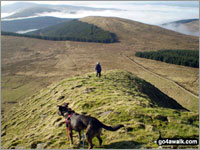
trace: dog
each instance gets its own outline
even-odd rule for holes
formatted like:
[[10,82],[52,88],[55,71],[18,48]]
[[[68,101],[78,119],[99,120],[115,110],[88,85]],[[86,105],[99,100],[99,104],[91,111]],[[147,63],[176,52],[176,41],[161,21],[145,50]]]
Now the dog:
[[58,105],[59,112],[57,113],[61,116],[65,117],[66,120],[69,120],[69,125],[66,126],[69,128],[69,133],[72,146],[73,144],[73,137],[72,130],[74,130],[78,132],[79,134],[79,147],[81,143],[81,131],[85,129],[86,129],[86,139],[88,143],[88,149],[92,149],[94,145],[92,143],[92,139],[96,136],[99,142],[100,147],[102,143],[102,140],[100,136],[102,128],[103,128],[110,131],[115,131],[125,126],[120,124],[119,125],[113,126],[108,126],[102,123],[97,119],[93,117],[79,114],[74,111],[70,108],[68,107],[69,103],[65,103],[62,105]]

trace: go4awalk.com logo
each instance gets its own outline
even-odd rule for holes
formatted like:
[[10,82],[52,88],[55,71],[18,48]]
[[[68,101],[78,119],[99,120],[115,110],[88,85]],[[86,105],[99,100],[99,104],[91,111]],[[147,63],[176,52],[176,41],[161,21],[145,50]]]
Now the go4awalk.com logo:
[[199,143],[198,139],[186,138],[188,139],[184,138],[160,138],[154,142],[156,143],[160,146],[165,145],[198,145]]

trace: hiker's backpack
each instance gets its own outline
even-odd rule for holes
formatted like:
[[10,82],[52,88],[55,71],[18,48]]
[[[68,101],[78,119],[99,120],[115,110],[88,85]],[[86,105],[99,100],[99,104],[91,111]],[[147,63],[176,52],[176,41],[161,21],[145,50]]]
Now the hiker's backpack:
[[96,69],[97,71],[101,71],[101,66],[98,64],[97,63]]

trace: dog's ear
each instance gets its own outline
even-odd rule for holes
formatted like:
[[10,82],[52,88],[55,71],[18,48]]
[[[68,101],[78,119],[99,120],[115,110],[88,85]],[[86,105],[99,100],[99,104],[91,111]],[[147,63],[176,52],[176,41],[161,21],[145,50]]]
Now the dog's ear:
[[67,108],[68,108],[69,103],[64,103],[63,106]]
[[68,112],[70,113],[74,113],[75,111],[70,108],[68,108]]

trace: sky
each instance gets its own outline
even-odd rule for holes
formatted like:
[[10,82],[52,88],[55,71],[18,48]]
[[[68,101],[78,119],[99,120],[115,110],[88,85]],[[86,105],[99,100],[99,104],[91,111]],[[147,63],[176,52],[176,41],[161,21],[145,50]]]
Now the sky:
[[[95,11],[80,11],[75,14],[52,13],[46,13],[41,15],[60,17],[75,18],[79,18],[89,16],[98,16],[119,17],[124,18],[141,22],[149,24],[153,24],[158,25],[160,24],[178,20],[187,19],[199,18],[199,3],[198,1],[194,2],[190,1],[139,1],[94,1],[41,1],[28,1],[30,2],[42,4],[62,4],[78,6],[84,6],[100,8],[116,8],[120,10],[116,10]],[[14,3],[16,3],[12,1],[2,1],[1,4],[3,6]]]

